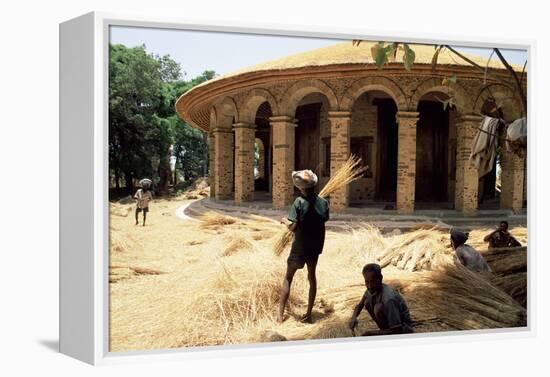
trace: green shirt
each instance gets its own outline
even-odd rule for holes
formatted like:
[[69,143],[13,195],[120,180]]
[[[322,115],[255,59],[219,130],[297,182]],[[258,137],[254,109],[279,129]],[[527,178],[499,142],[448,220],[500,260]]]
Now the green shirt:
[[297,224],[294,239],[291,250],[291,254],[302,255],[312,255],[321,254],[324,245],[325,235],[325,223],[329,218],[329,206],[327,201],[316,194],[298,197],[294,202],[289,212],[288,220]]

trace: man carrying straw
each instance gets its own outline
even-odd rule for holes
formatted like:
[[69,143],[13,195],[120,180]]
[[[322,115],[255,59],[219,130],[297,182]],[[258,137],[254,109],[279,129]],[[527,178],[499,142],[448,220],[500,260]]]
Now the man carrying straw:
[[136,199],[135,222],[136,226],[139,223],[138,218],[140,212],[143,212],[143,226],[145,226],[146,218],[149,211],[149,203],[153,198],[151,191],[151,187],[152,181],[148,179],[142,179],[139,183],[142,188],[138,189],[133,198]]
[[309,286],[308,305],[306,314],[302,317],[301,322],[312,323],[312,311],[317,291],[316,268],[319,256],[322,252],[325,239],[325,223],[329,218],[329,206],[327,201],[316,194],[314,188],[319,180],[311,170],[293,171],[292,176],[294,185],[299,189],[301,194],[294,202],[287,218],[282,218],[282,223],[286,225],[290,231],[294,232],[294,239],[287,262],[287,269],[281,289],[279,309],[277,320],[280,323],[284,321],[284,311],[289,296],[291,283],[297,270],[307,266]]

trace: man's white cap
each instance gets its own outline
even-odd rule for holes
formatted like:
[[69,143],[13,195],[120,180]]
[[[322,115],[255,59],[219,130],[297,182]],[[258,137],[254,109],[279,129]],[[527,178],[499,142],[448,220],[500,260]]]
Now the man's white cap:
[[301,170],[299,171],[293,171],[292,176],[293,182],[296,187],[303,189],[310,188],[316,186],[318,182],[318,176],[310,170]]

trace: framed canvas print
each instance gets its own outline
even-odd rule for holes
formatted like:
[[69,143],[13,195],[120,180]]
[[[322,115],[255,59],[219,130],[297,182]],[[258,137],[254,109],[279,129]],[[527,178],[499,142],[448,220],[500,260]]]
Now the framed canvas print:
[[198,357],[230,353],[289,352],[298,349],[326,349],[454,339],[455,335],[477,338],[532,332],[528,242],[528,136],[530,43],[373,34],[362,31],[286,29],[152,19],[93,13],[60,24],[60,174],[61,230],[60,263],[60,349],[64,353],[93,364],[156,357]]

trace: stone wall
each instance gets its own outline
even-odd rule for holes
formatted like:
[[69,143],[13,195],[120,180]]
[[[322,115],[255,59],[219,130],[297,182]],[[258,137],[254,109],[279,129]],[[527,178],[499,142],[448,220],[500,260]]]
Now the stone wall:
[[[475,113],[478,105],[475,100],[482,89],[482,81],[471,72],[462,76],[448,87],[441,86],[441,77],[420,68],[416,74],[394,70],[390,72],[372,72],[363,76],[329,77],[321,79],[294,78],[256,85],[251,89],[241,89],[215,101],[218,128],[223,117],[233,117],[234,122],[241,122],[245,119],[253,119],[263,95],[273,111],[271,119],[272,146],[264,146],[272,151],[272,190],[274,207],[281,208],[293,201],[294,193],[290,173],[294,168],[294,115],[297,105],[321,101],[319,161],[325,165],[327,152],[333,155],[329,166],[323,166],[318,173],[320,190],[329,178],[323,171],[334,170],[351,151],[351,140],[363,137],[369,139],[372,178],[361,178],[349,187],[349,196],[337,200],[339,207],[348,203],[372,200],[376,192],[375,179],[377,173],[377,108],[364,93],[384,92],[396,101],[401,121],[399,125],[397,208],[400,213],[409,213],[414,210],[416,146],[416,123],[414,110],[424,94],[434,91],[453,94],[456,98],[457,108],[456,113],[467,114]],[[211,127],[210,144],[210,173],[213,177],[212,195],[219,199],[234,198],[237,202],[252,200],[249,177],[253,177],[248,165],[253,159],[253,140],[245,130],[238,134],[237,146],[233,146],[233,134]],[[448,197],[454,200],[456,209],[472,214],[477,208],[477,186],[473,178],[475,174],[468,163],[470,143],[473,137],[472,125],[479,124],[479,119],[460,119],[461,123],[451,114],[449,121]],[[503,166],[503,183],[508,188],[504,189],[501,205],[518,211],[526,195],[525,180],[525,169],[519,166],[519,161]],[[349,135],[345,136],[345,121],[328,118],[328,113],[350,113]],[[338,140],[339,146],[327,145],[331,139]],[[331,128],[340,130],[338,135],[331,133]]]

